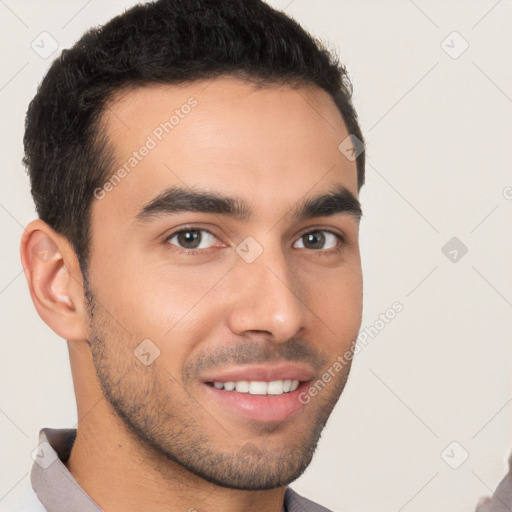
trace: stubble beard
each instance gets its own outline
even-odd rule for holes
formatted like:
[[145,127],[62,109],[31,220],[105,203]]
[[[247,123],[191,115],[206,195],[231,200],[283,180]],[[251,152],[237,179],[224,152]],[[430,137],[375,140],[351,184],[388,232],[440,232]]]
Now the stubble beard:
[[[99,385],[112,411],[146,454],[146,461],[154,460],[156,470],[158,461],[169,461],[171,466],[177,464],[206,481],[222,487],[244,490],[266,490],[288,485],[302,475],[310,463],[326,423],[346,384],[351,366],[351,360],[344,368],[340,379],[322,391],[323,406],[313,409],[312,404],[304,405],[317,412],[307,433],[301,437],[288,435],[289,444],[279,449],[265,449],[265,439],[260,428],[257,432],[260,436],[244,442],[229,443],[230,430],[235,428],[201,412],[202,406],[187,393],[176,377],[156,362],[146,367],[134,357],[132,344],[126,340],[127,335],[96,302],[91,290],[87,290],[86,297],[89,315],[89,343]],[[228,440],[226,444],[235,446],[230,450],[218,448],[209,434],[205,419],[215,423],[214,428],[222,427]],[[268,436],[281,427],[269,428]],[[165,476],[166,471],[159,471]]]

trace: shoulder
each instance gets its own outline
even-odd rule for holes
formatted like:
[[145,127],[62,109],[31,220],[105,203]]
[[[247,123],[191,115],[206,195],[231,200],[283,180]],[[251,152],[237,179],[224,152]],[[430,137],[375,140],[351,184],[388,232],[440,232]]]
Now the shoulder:
[[0,502],[0,512],[46,512],[46,510],[38,498],[31,486],[29,473],[27,473],[22,480],[3,497]]
[[288,486],[285,493],[285,498],[286,512],[332,512],[331,510],[324,507],[300,495]]
[[492,498],[486,498],[480,501],[475,512],[507,512],[511,510],[510,506],[512,503],[512,452],[509,457],[509,471],[508,473],[498,486]]

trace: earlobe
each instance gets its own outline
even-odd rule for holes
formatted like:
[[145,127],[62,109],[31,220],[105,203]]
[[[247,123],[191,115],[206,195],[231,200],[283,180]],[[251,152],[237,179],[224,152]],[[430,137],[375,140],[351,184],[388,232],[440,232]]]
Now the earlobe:
[[79,266],[74,253],[66,239],[57,233],[41,220],[37,220],[30,223],[26,228],[22,237],[20,250],[22,262],[32,300],[40,316],[57,334],[68,340],[75,340],[86,339],[87,334],[84,328],[85,323],[83,303],[83,289],[75,274],[79,271]]

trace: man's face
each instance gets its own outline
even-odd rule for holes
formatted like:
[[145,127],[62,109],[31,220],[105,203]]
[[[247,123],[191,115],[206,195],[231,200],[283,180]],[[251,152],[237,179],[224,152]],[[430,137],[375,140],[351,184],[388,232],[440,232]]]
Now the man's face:
[[[145,86],[120,96],[106,111],[106,129],[115,151],[114,173],[127,164],[96,196],[91,209],[90,314],[90,344],[98,377],[105,396],[121,420],[139,440],[203,478],[222,486],[244,489],[263,489],[285,485],[297,478],[309,464],[321,432],[345,385],[351,363],[333,371],[333,365],[354,343],[360,326],[362,309],[362,281],[358,237],[358,219],[349,197],[357,198],[356,164],[338,151],[338,146],[349,134],[329,94],[315,88],[265,88],[259,90],[235,78],[224,78],[179,86]],[[301,398],[330,369],[331,378],[307,404]],[[236,198],[235,208],[215,200],[194,202],[194,193]],[[301,209],[306,200],[331,193],[328,203],[316,201]],[[340,201],[331,195],[344,190]]]

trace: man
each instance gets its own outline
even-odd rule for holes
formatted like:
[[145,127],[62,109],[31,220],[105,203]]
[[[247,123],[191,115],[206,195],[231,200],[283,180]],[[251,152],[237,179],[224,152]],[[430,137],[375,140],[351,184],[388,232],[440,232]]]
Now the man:
[[350,98],[350,85],[344,67],[292,20],[258,0],[165,0],[137,6],[87,34],[52,64],[27,112],[24,155],[39,218],[28,225],[22,238],[21,255],[31,295],[39,315],[68,345],[78,411],[78,429],[41,429],[39,449],[24,496],[9,495],[3,510],[92,511],[242,511],[291,512],[328,510],[298,495],[288,486],[308,467],[326,422],[347,381],[362,314],[362,281],[358,234],[361,211],[358,195],[364,180],[364,142]]

